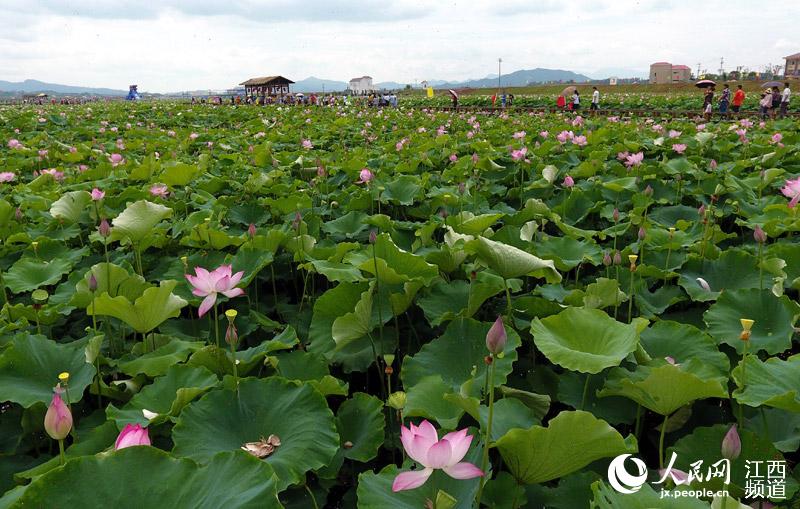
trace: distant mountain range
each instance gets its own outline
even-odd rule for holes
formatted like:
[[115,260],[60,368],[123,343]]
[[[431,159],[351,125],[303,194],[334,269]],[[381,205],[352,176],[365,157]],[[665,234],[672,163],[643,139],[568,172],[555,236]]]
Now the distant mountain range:
[[0,80],[0,91],[9,92],[36,93],[75,94],[101,95],[114,96],[127,95],[129,91],[118,90],[106,88],[96,88],[48,83],[36,80],[28,79],[21,82],[12,82]]
[[[127,95],[128,91],[105,88],[97,88],[56,84],[29,79],[21,82],[0,81],[0,93],[46,93],[67,95],[72,94],[119,96]],[[584,83],[592,80],[589,76],[565,70],[536,68],[527,70],[518,70],[501,76],[501,85],[505,87],[518,87],[533,84],[555,82],[567,82]],[[311,76],[295,83],[291,89],[296,92],[340,92],[347,89],[348,83],[343,81],[324,79]],[[460,81],[450,81],[434,79],[427,80],[428,85],[437,88],[493,88],[498,85],[497,74],[490,74],[483,78]],[[609,76],[630,77],[646,77],[646,73],[620,69],[604,69],[591,74],[597,78],[605,78]],[[392,90],[405,88],[408,84],[391,81],[375,83],[377,89],[387,89]],[[203,91],[198,91],[198,95],[203,95]]]

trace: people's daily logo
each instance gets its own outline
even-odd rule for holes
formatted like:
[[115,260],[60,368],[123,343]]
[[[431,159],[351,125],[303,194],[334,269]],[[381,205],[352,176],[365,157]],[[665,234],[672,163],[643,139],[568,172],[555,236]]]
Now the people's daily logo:
[[[631,494],[637,492],[647,480],[647,468],[645,463],[640,459],[634,457],[630,454],[625,454],[616,457],[610,464],[608,468],[608,479],[611,486],[617,491],[624,494]],[[636,474],[629,473],[625,463],[629,457],[637,472]]]

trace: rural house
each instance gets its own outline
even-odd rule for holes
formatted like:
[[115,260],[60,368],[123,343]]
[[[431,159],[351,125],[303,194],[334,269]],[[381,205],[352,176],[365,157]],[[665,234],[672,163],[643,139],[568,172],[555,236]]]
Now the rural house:
[[359,95],[368,93],[376,90],[372,82],[372,77],[364,75],[360,77],[354,78],[349,81],[348,88],[353,94]]
[[282,76],[269,76],[253,78],[239,84],[245,87],[245,94],[248,96],[257,96],[284,95],[290,93],[290,85],[294,82]]
[[674,65],[668,62],[657,62],[650,65],[649,83],[654,84],[663,84],[687,82],[691,81],[691,69],[685,65]]
[[785,77],[800,77],[800,53],[796,53],[791,55],[784,57],[785,61],[784,73]]

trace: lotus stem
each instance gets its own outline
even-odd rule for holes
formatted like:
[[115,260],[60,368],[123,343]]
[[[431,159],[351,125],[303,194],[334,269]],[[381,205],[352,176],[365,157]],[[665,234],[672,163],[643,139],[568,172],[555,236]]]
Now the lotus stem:
[[213,312],[214,316],[213,317],[214,327],[216,346],[219,350],[220,344],[219,332],[218,321],[218,309],[216,301],[213,307]]
[[237,395],[238,397],[239,391],[239,384],[238,369],[236,357],[236,348],[233,342],[231,342],[230,347],[232,359],[234,382]]
[[659,441],[659,468],[662,469],[664,468],[664,455],[663,450],[664,442],[664,438],[669,417],[668,413],[664,418],[661,429]]
[[763,268],[762,264],[763,258],[762,259],[763,251],[763,243],[759,241],[758,254],[759,279],[760,285],[760,290],[764,290],[763,279]]
[[66,463],[65,452],[64,448],[63,439],[59,439],[58,442],[59,446],[59,450],[60,464],[62,466]]
[[580,408],[580,410],[584,410],[588,390],[590,378],[591,374],[587,373],[584,384],[581,403]]
[[[495,354],[491,354],[491,363],[488,370],[489,390],[489,410],[481,464],[481,470],[486,474],[488,465],[489,447],[491,436],[491,431],[493,419],[494,393],[493,381],[495,372],[496,358]],[[485,483],[489,481],[485,477],[479,481],[479,487],[476,499],[476,507],[480,508],[482,493]]]
[[313,493],[306,483],[304,483],[304,487],[308,493],[311,499],[314,509],[319,509],[316,499]]
[[630,291],[628,309],[628,323],[631,323],[632,319],[632,307],[635,294],[634,280],[635,278],[635,272],[631,271],[630,287]]

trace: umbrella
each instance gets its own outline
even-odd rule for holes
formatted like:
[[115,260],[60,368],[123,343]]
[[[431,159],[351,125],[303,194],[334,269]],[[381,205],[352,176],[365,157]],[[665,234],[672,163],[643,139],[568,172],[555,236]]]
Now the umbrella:
[[575,86],[569,86],[564,89],[563,89],[559,95],[566,97],[570,96],[575,92],[576,88]]
[[452,89],[448,89],[448,93],[452,96],[457,100],[458,99],[458,95],[456,91]]
[[695,83],[695,86],[699,88],[708,88],[714,86],[716,86],[716,83],[711,80],[705,79],[699,81]]
[[304,97],[304,94],[302,93],[298,93],[297,92],[296,97]]
[[774,87],[779,87],[779,89],[782,85],[782,83],[777,81],[770,81],[765,83],[761,86],[764,88],[768,88],[770,89]]

